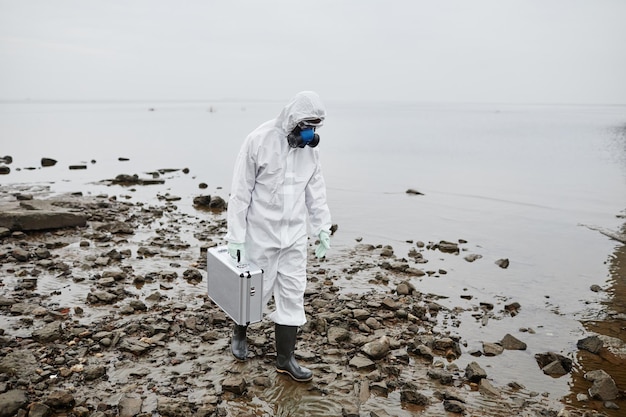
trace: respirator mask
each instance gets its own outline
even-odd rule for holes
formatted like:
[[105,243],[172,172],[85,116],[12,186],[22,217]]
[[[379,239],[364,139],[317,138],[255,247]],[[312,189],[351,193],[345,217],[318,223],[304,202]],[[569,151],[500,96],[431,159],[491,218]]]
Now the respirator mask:
[[316,147],[319,143],[320,139],[319,135],[315,131],[316,127],[321,124],[321,119],[316,119],[318,120],[304,121],[300,122],[287,137],[289,146],[293,148],[304,148],[305,146]]

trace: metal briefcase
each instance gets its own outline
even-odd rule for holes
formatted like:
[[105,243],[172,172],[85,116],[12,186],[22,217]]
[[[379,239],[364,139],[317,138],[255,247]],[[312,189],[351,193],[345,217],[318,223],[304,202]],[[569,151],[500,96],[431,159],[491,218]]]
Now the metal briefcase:
[[245,325],[261,321],[263,306],[262,302],[263,294],[263,270],[251,263],[237,263],[229,254],[226,245],[208,249],[207,254],[208,294],[212,301],[216,303],[221,309],[239,325]]

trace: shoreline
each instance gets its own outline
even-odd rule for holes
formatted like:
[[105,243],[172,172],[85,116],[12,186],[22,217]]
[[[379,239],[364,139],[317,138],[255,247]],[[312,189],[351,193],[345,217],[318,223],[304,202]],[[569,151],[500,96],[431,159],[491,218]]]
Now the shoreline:
[[[0,369],[4,376],[0,391],[0,405],[5,405],[8,394],[25,397],[19,408],[46,408],[57,415],[68,412],[84,416],[133,415],[227,415],[254,408],[252,415],[269,415],[266,410],[284,407],[313,415],[409,415],[413,413],[487,416],[505,412],[582,416],[591,409],[601,410],[596,415],[617,416],[606,400],[624,408],[623,398],[581,401],[582,405],[562,404],[548,393],[530,392],[514,381],[506,386],[494,386],[485,370],[455,365],[460,356],[511,353],[523,346],[503,348],[504,343],[519,341],[519,334],[505,336],[470,353],[455,329],[465,308],[446,308],[437,303],[439,295],[419,293],[409,280],[422,275],[422,260],[432,251],[458,251],[460,243],[417,244],[409,259],[395,256],[392,247],[359,243],[347,252],[346,261],[309,259],[309,282],[305,303],[309,321],[301,330],[297,350],[298,358],[316,374],[311,384],[297,384],[275,375],[273,364],[273,332],[266,320],[250,328],[251,359],[238,365],[228,352],[231,322],[206,296],[205,249],[220,243],[226,223],[222,216],[199,211],[198,217],[180,212],[173,201],[162,200],[158,205],[123,201],[105,194],[89,198],[79,194],[45,199],[56,209],[85,215],[85,225],[37,232],[15,230],[3,233],[0,257],[3,278],[0,289],[0,313],[3,317]],[[365,271],[371,278],[372,291],[353,295],[347,286],[351,278]],[[474,313],[503,319],[522,306],[507,306],[501,311],[493,311],[494,304],[482,303]],[[9,204],[33,207],[38,199],[24,191],[3,190],[5,196],[22,195]],[[301,404],[291,404],[288,399],[294,392],[303,399]],[[446,331],[439,330],[440,323],[448,323]]]

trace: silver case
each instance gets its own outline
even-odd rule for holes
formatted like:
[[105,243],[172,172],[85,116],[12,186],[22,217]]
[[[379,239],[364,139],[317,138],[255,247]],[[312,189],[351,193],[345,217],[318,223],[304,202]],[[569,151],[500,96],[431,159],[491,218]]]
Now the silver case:
[[262,303],[263,293],[263,270],[251,263],[237,263],[229,254],[226,245],[208,249],[207,254],[208,294],[212,301],[216,303],[231,319],[241,326],[261,321],[263,307]]

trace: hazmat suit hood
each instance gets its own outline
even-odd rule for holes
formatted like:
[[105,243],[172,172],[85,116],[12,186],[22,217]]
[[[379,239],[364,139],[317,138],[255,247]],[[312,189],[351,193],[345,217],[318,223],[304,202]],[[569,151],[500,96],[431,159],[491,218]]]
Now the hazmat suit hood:
[[326,116],[326,112],[325,107],[320,98],[315,92],[309,91],[304,91],[295,95],[289,103],[285,106],[276,120],[276,125],[288,133],[292,131],[301,121],[318,119],[322,121],[315,126],[321,127]]

